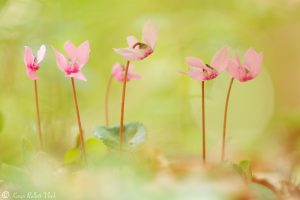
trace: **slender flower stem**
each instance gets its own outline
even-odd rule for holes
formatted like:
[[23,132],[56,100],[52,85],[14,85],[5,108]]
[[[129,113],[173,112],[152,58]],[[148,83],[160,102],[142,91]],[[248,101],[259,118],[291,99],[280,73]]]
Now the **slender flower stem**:
[[202,159],[204,166],[206,162],[206,147],[205,130],[205,83],[206,82],[202,81],[202,148],[203,146],[202,155]]
[[113,77],[111,74],[107,84],[105,96],[105,121],[107,128],[109,125],[109,115],[108,117],[109,113],[108,111],[109,107],[108,109],[109,96],[111,84]]
[[71,78],[72,86],[74,98],[75,107],[76,109],[77,119],[79,130],[80,135],[79,135],[80,137],[81,149],[84,161],[86,162],[86,155],[84,141],[84,135],[81,123],[80,115],[79,110],[77,99],[77,96],[75,86],[74,78],[72,76]]
[[38,133],[40,148],[42,151],[43,147],[42,133],[41,129],[40,118],[39,106],[38,95],[37,83],[37,80],[34,80],[34,87],[35,101],[36,109],[37,123]]
[[124,115],[125,103],[126,87],[128,72],[130,61],[127,61],[125,69],[125,73],[123,83],[122,97],[121,108],[120,125],[120,135],[119,133],[120,139],[120,152],[122,152],[123,137],[124,121]]
[[222,145],[221,160],[224,161],[225,155],[225,147],[226,133],[227,121],[227,117],[229,101],[231,90],[233,84],[234,78],[232,78],[230,82],[230,83],[227,94],[225,106],[224,117],[223,132],[222,141]]

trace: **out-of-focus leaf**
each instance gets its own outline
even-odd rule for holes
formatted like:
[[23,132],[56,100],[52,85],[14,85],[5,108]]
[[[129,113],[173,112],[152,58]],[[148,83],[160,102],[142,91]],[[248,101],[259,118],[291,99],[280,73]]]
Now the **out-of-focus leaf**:
[[107,155],[107,148],[102,141],[96,138],[89,138],[85,143],[87,157],[89,162],[91,161],[93,162],[97,162]]
[[64,163],[67,164],[75,164],[80,162],[81,160],[81,153],[79,149],[75,147],[73,148],[68,151],[67,152],[64,157]]
[[[96,138],[90,138],[85,141],[85,145],[86,155],[89,162],[92,161],[94,164],[94,162],[98,162],[102,158],[107,155],[107,148],[102,141]],[[67,164],[80,164],[81,160],[82,162],[81,152],[79,148],[79,147],[76,146],[67,151],[64,157],[64,163]]]
[[[124,134],[123,132],[124,137],[123,139],[124,143],[124,147],[129,150],[133,150],[137,149],[140,145],[146,142],[147,133],[146,130],[145,126],[141,123],[137,122],[131,122],[124,125]],[[100,126],[95,129],[95,136],[103,141],[109,148],[114,149],[118,148],[119,144],[120,144],[119,139],[119,126],[108,127],[102,126]]]

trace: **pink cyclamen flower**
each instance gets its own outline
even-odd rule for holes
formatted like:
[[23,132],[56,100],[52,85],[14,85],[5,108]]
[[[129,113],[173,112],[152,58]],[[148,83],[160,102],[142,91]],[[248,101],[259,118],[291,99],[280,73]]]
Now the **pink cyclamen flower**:
[[[113,65],[112,74],[117,81],[123,82],[125,74],[125,66],[121,65],[120,63],[117,63]],[[141,77],[141,75],[137,73],[133,73],[134,67],[133,65],[129,65],[127,77],[127,81],[130,81],[132,79],[140,79]]]
[[142,42],[139,42],[135,36],[128,36],[127,38],[128,48],[114,48],[114,51],[120,55],[125,59],[130,61],[141,60],[142,60],[147,57],[151,54],[153,53],[157,39],[158,30],[154,23],[151,21],[147,21],[149,22],[146,22],[143,28],[142,35]]
[[88,61],[90,52],[89,42],[87,41],[83,42],[77,49],[75,46],[72,42],[68,41],[64,44],[64,48],[65,50],[67,55],[67,59],[65,58],[66,57],[54,48],[53,49],[54,52],[56,56],[56,62],[60,70],[64,72],[66,77],[72,77],[77,79],[86,81],[86,80],[85,76],[81,73],[81,70]]
[[257,53],[254,49],[250,48],[249,48],[245,54],[244,57],[244,61],[242,64],[238,55],[234,59],[230,60],[228,65],[227,70],[233,77],[241,82],[245,82],[251,80],[256,77],[259,73],[260,71],[263,58],[263,55],[261,51],[261,53]]
[[225,47],[221,49],[214,55],[210,65],[209,64],[205,64],[201,59],[194,57],[188,57],[187,56],[186,61],[190,67],[188,71],[189,72],[183,72],[183,73],[188,75],[192,78],[198,80],[204,81],[213,79],[217,77],[219,73],[223,71],[227,66],[228,62],[228,57],[227,48]]
[[26,66],[26,71],[29,78],[33,80],[37,80],[38,78],[37,74],[36,76],[36,72],[40,67],[40,62],[44,59],[46,51],[46,49],[45,45],[41,45],[40,49],[38,51],[36,56],[34,56],[31,48],[26,46],[25,47],[24,58],[24,62]]

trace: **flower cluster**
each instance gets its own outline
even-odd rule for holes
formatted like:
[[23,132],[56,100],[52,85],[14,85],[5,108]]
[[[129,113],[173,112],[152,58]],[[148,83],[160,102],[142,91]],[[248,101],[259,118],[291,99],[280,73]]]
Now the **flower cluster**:
[[215,54],[210,64],[205,64],[200,58],[192,57],[187,57],[186,60],[187,63],[190,67],[188,71],[183,73],[188,75],[192,78],[196,80],[207,81],[216,78],[220,73],[226,69],[231,76],[241,82],[245,82],[251,80],[257,76],[260,70],[263,57],[262,53],[257,53],[254,49],[250,48],[247,51],[244,56],[244,61],[242,64],[238,55],[233,59],[229,58],[227,49],[228,48],[224,47]]

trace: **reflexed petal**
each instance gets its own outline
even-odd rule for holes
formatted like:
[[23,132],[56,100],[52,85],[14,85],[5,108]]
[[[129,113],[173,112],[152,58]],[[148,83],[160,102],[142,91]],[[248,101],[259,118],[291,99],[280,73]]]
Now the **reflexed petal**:
[[81,68],[88,62],[90,51],[89,41],[86,41],[84,42],[78,47],[77,52],[78,56],[77,54],[77,60],[79,64],[80,62],[80,68]]
[[211,66],[219,72],[221,72],[227,67],[228,63],[228,57],[227,48],[225,47],[221,49],[214,55],[214,56],[211,63]]
[[66,58],[63,56],[65,55],[63,55],[54,48],[52,48],[55,54],[56,58],[56,63],[60,70],[64,72],[65,72],[65,70],[67,67],[68,66]]
[[66,43],[65,41],[64,48],[69,59],[73,62],[75,62],[75,61],[77,57],[77,49],[76,47],[72,42],[68,41]]
[[127,39],[128,46],[129,48],[133,48],[133,47],[137,42],[138,44],[138,41],[136,37],[134,36],[128,36]]
[[149,22],[146,22],[143,28],[142,37],[142,39],[143,43],[148,44],[153,50],[155,47],[155,46],[157,39],[158,31],[156,25],[151,21],[147,21]]
[[120,63],[116,63],[115,65],[114,63],[112,70],[112,74],[113,76],[116,75],[122,71],[122,67]]
[[41,45],[41,46],[37,53],[37,63],[39,63],[44,59],[46,51],[46,49],[45,45]]
[[240,81],[240,82],[244,82],[250,80],[251,80],[251,79],[247,73],[245,68],[244,68],[238,64],[239,61],[235,59],[234,60],[230,60],[227,68],[228,73],[234,78]]
[[24,62],[26,66],[28,66],[33,65],[34,61],[34,56],[30,47],[25,46],[24,58]]
[[244,63],[247,68],[254,77],[260,72],[262,62],[263,58],[262,52],[258,54],[254,49],[250,48],[251,49],[248,49],[244,56]]
[[200,59],[195,57],[186,57],[186,60],[187,64],[193,67],[204,69],[207,69],[207,67],[204,62]]
[[144,57],[145,53],[145,51],[138,49],[122,48],[115,48],[114,51],[120,55],[125,59],[131,61],[140,60]]

